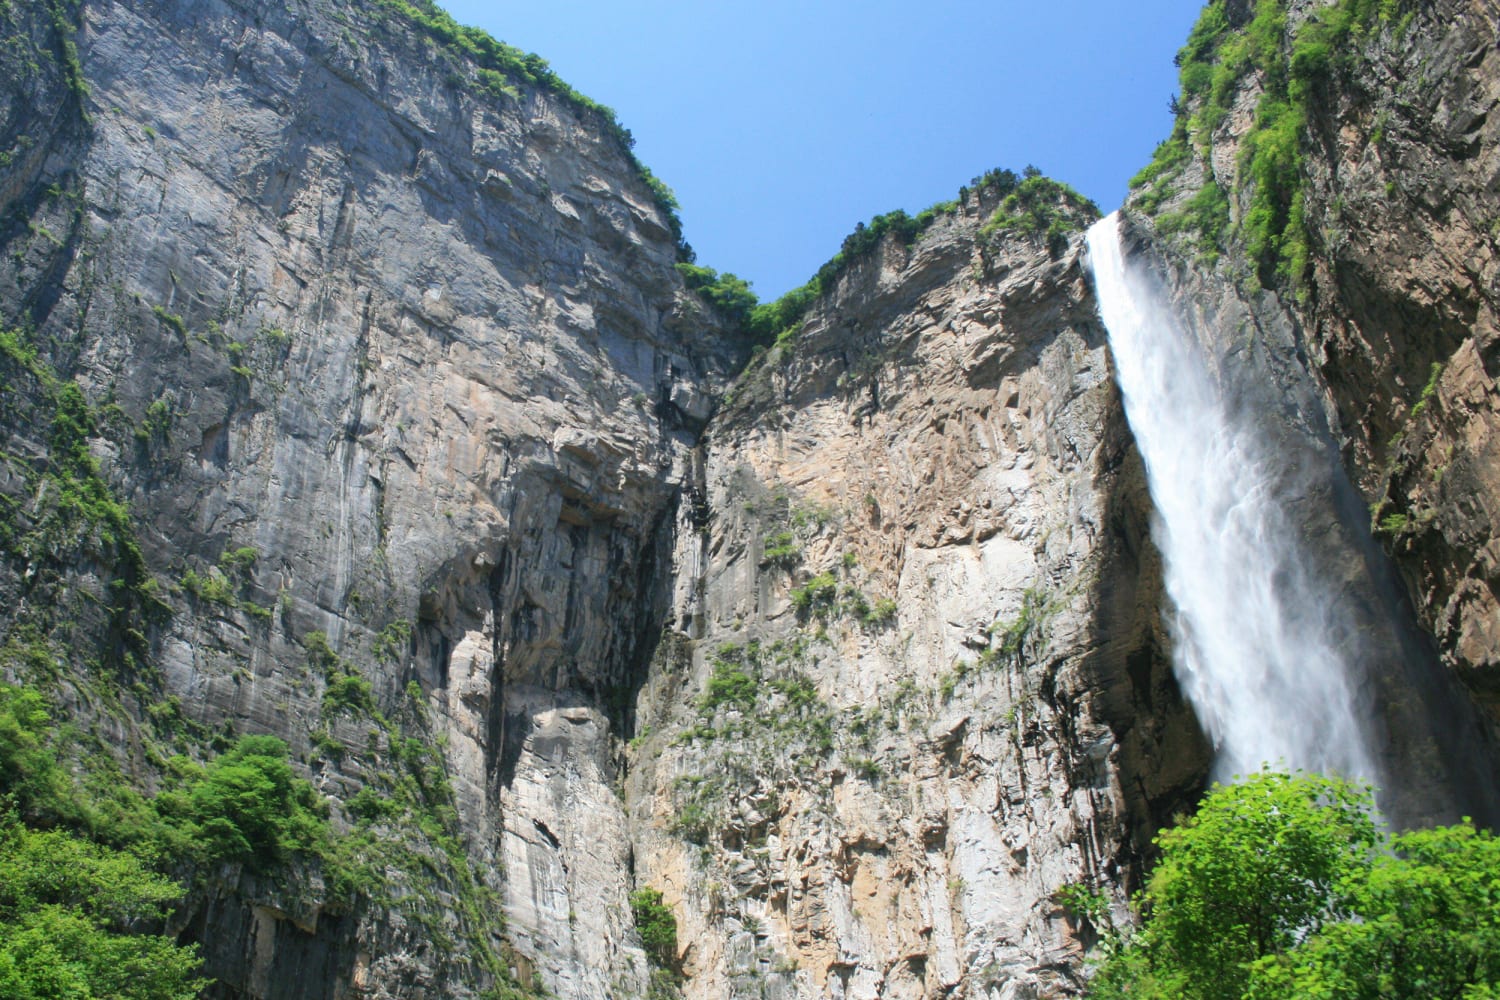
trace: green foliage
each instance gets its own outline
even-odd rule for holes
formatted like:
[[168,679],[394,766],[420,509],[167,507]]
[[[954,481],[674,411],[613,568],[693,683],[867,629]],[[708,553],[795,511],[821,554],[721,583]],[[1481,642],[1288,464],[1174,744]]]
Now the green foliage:
[[[945,201],[933,205],[913,216],[900,209],[876,216],[868,223],[861,223],[844,239],[838,252],[821,266],[809,281],[771,302],[757,304],[749,286],[733,275],[716,276],[711,269],[695,268],[704,275],[684,273],[691,289],[697,281],[723,299],[724,305],[710,296],[711,301],[728,316],[743,316],[741,329],[745,336],[758,343],[789,343],[800,323],[815,302],[854,264],[870,255],[888,236],[909,247],[940,218],[958,211],[959,201]],[[1015,178],[1010,171],[992,171],[974,182],[993,186],[1003,183],[1005,175]]]
[[832,573],[826,572],[812,577],[803,586],[792,589],[790,596],[793,606],[799,614],[825,614],[833,608],[838,594],[838,583]]
[[724,317],[732,329],[741,330],[746,328],[758,301],[748,282],[731,273],[720,273],[711,268],[681,261],[676,266],[689,290],[696,292]]
[[1109,898],[1101,889],[1091,887],[1081,882],[1072,882],[1063,885],[1053,893],[1053,900],[1076,919],[1086,919],[1097,925],[1104,925],[1108,918]]
[[[390,622],[376,635],[373,652],[377,660],[384,663],[394,663],[399,661],[409,645],[412,633],[412,627],[410,622],[398,619]],[[416,694],[419,701],[421,693],[419,686]]]
[[999,637],[1000,643],[997,652],[1006,656],[1013,656],[1020,652],[1026,639],[1038,633],[1058,610],[1057,605],[1050,601],[1044,591],[1037,587],[1028,587],[1022,594],[1022,606],[1014,618],[1004,622],[996,621],[989,628],[990,633]]
[[[1239,228],[1263,285],[1279,281],[1298,287],[1307,272],[1310,251],[1304,204],[1302,137],[1317,93],[1334,74],[1349,69],[1358,57],[1358,43],[1380,24],[1391,20],[1404,4],[1398,0],[1339,0],[1306,19],[1288,42],[1287,0],[1255,0],[1251,21],[1238,31],[1230,25],[1227,0],[1211,0],[1178,55],[1181,97],[1172,101],[1177,120],[1172,135],[1158,147],[1151,163],[1132,179],[1132,188],[1152,186],[1140,199],[1141,208],[1153,214],[1197,149],[1205,164],[1214,133],[1227,116],[1242,78],[1255,71],[1264,89],[1253,123],[1242,140],[1240,182],[1249,200]],[[1167,232],[1197,232],[1199,249],[1212,257],[1225,245],[1230,228],[1227,202],[1212,178],[1183,211],[1165,220]]]
[[1157,219],[1158,230],[1166,236],[1184,232],[1196,235],[1195,245],[1206,261],[1211,264],[1219,256],[1219,237],[1227,231],[1230,224],[1230,204],[1227,194],[1216,181],[1210,180],[1190,199],[1182,211],[1162,214]]
[[129,670],[144,656],[146,623],[166,609],[145,565],[128,505],[115,495],[91,452],[90,441],[99,435],[99,422],[77,383],[59,378],[21,333],[0,330],[0,425],[15,434],[29,427],[47,434],[48,451],[37,457],[12,456],[7,463],[13,484],[19,479],[25,494],[19,504],[0,500],[0,558],[24,568],[29,597],[20,610],[23,619],[43,631],[50,629],[67,595],[75,589],[68,577],[80,566],[92,567],[108,587],[104,598],[110,617],[110,630],[100,651],[112,663]]
[[317,629],[307,633],[303,638],[302,643],[308,654],[309,664],[324,674],[330,674],[341,666],[341,660],[333,649],[325,632]]
[[185,571],[181,580],[182,589],[199,601],[231,607],[236,607],[238,603],[233,586],[217,569],[211,569],[201,575],[190,569]]
[[187,824],[194,842],[201,844],[208,861],[237,862],[265,869],[298,853],[316,855],[328,840],[327,805],[309,783],[292,772],[285,742],[270,736],[246,736],[200,771],[190,770],[188,779],[173,796],[161,799],[171,821]]
[[1410,415],[1414,419],[1424,412],[1428,404],[1435,394],[1444,369],[1444,364],[1440,362],[1433,362],[1430,366],[1429,377],[1419,395],[1418,399],[1411,408]]
[[94,844],[65,832],[28,830],[12,817],[0,817],[0,995],[15,1000],[191,1000],[206,983],[195,976],[200,963],[194,948],[178,946],[167,936],[125,933],[122,929],[142,921],[159,922],[182,891],[174,882],[148,871],[137,857]]
[[79,115],[86,123],[90,119],[83,105],[89,94],[89,88],[82,71],[74,36],[78,32],[69,17],[68,4],[61,0],[47,0],[46,6],[52,24],[54,40],[70,94]]
[[0,683],[0,802],[20,810],[21,816],[33,820],[44,818],[74,820],[81,819],[69,776],[58,763],[54,747],[55,736],[44,698],[37,690]]
[[172,329],[185,340],[189,333],[185,320],[179,315],[172,313],[160,306],[152,306],[152,312],[162,323]]
[[675,969],[677,965],[677,929],[675,917],[670,908],[665,905],[661,891],[648,887],[637,890],[630,894],[629,900],[635,924],[650,963],[656,968]]
[[1080,230],[1100,216],[1097,206],[1068,185],[1043,176],[1034,168],[1028,168],[1023,181],[1004,198],[999,206],[980,230],[981,237],[987,239],[999,232],[1014,232],[1033,237],[1042,236],[1052,251],[1057,253],[1065,243],[1069,234]]
[[356,673],[339,671],[330,678],[322,699],[322,713],[330,717],[344,714],[374,716],[378,710],[373,697],[371,683]]
[[158,398],[146,407],[141,421],[135,431],[135,437],[144,444],[158,443],[168,441],[173,415],[170,405],[164,400]]
[[756,700],[758,681],[748,673],[738,661],[721,657],[714,660],[714,667],[699,703],[700,713],[711,713],[723,705],[746,712],[753,708]]
[[1412,997],[1461,999],[1490,996],[1500,983],[1500,841],[1467,823],[1392,837],[1377,824],[1369,789],[1316,775],[1261,772],[1236,785],[1213,788],[1194,817],[1157,838],[1163,856],[1142,897],[1145,927],[1101,970],[1090,991],[1091,997],[1175,1000],[1268,1000],[1295,997],[1359,1000]]
[[1409,520],[1407,513],[1395,512],[1383,516],[1378,520],[1377,532],[1383,534],[1394,536],[1403,533],[1408,526]]
[[1495,996],[1500,983],[1500,840],[1466,821],[1458,825],[1414,832],[1390,839],[1389,851],[1377,854],[1369,870],[1346,882],[1347,906],[1353,918],[1325,924],[1288,953],[1264,957],[1253,966],[1247,1000],[1279,1000],[1286,997],[1326,997],[1341,1000],[1383,1000],[1390,997],[1466,1000]]
[[783,530],[772,535],[765,539],[761,564],[787,570],[794,568],[801,559],[801,552],[794,534],[790,531]]

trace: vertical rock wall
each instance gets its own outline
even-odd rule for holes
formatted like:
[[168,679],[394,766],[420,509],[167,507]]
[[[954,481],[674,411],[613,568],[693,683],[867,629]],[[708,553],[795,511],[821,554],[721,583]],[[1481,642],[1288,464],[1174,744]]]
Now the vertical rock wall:
[[[1308,250],[1308,270],[1263,288],[1264,268],[1249,257],[1244,234],[1257,183],[1248,165],[1269,72],[1289,73],[1285,64],[1242,73],[1213,134],[1188,137],[1194,151],[1175,178],[1170,171],[1133,195],[1128,208],[1136,229],[1136,252],[1148,255],[1224,383],[1286,457],[1283,492],[1293,498],[1305,546],[1354,629],[1344,640],[1364,670],[1364,698],[1382,730],[1387,809],[1404,822],[1500,816],[1500,793],[1493,780],[1498,745],[1485,634],[1494,618],[1486,551],[1493,527],[1487,402],[1494,383],[1479,360],[1493,335],[1493,205],[1496,17],[1481,4],[1409,4],[1346,39],[1325,72],[1311,78],[1297,174]],[[1174,235],[1195,194],[1212,182],[1228,194],[1228,225],[1207,239]],[[1333,4],[1289,5],[1280,60],[1291,60],[1300,33]],[[1231,3],[1224,8],[1234,30],[1243,30],[1253,12]]]
[[[281,735],[322,791],[344,800],[367,783],[388,792],[408,737],[438,752],[452,784],[457,828],[477,878],[500,894],[517,972],[564,996],[601,996],[618,981],[643,989],[644,965],[626,906],[630,854],[611,741],[652,647],[666,602],[674,514],[688,448],[707,413],[713,380],[731,360],[714,321],[682,293],[671,221],[602,116],[552,90],[515,81],[503,94],[473,64],[383,5],[101,1],[56,8],[78,30],[57,32],[53,6],[11,3],[0,14],[19,36],[8,53],[5,137],[24,136],[0,173],[8,220],[0,269],[0,309],[113,423],[92,442],[108,478],[131,505],[148,565],[170,610],[143,638],[161,686],[151,697],[207,731]],[[461,995],[474,985],[463,946],[440,944],[422,914],[461,940],[483,932],[447,892],[424,889],[418,864],[405,888],[407,919],[370,911],[360,929],[329,932],[323,960],[279,943],[295,908],[248,884],[191,918],[222,996],[289,996],[293,980],[320,996],[355,977],[378,995]],[[329,702],[334,683],[351,676],[369,682],[373,701]],[[429,841],[418,853],[440,873],[456,862]],[[25,566],[10,565],[6,594],[25,592]],[[0,612],[15,629],[26,615],[24,599]],[[376,826],[372,835],[397,843],[411,834]],[[25,437],[45,451],[43,426]]]
[[842,277],[797,334],[753,361],[702,445],[707,518],[680,520],[675,620],[643,692],[628,788],[640,880],[660,889],[677,913],[687,997],[1073,996],[1096,925],[1062,901],[1073,891],[1099,892],[1119,915],[1153,822],[1192,798],[1207,766],[1205,749],[1164,665],[1155,554],[1144,537],[1145,500],[1138,462],[1126,430],[1076,240],[1055,258],[1038,238],[976,234],[993,205],[974,197],[907,248],[893,238]]

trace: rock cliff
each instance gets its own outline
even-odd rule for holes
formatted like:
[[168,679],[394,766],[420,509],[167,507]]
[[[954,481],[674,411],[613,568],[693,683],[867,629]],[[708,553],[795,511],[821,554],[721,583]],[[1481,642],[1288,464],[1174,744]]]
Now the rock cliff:
[[1077,991],[1082,956],[1097,928],[1066,900],[1069,891],[1101,892],[1121,906],[1153,826],[1196,792],[1208,755],[1161,656],[1158,567],[1144,527],[1147,504],[1076,239],[1053,253],[1041,237],[979,235],[997,200],[982,187],[909,246],[890,238],[827,290],[797,333],[753,360],[700,446],[707,517],[680,523],[673,629],[644,691],[627,787],[640,878],[661,889],[680,915],[687,996],[1055,996]]
[[[4,626],[40,656],[65,661],[56,696],[88,724],[105,727],[143,782],[180,733],[270,732],[285,739],[320,789],[342,802],[364,786],[398,799],[404,772],[445,771],[451,791],[424,789],[413,813],[358,825],[406,853],[379,861],[391,874],[386,901],[320,919],[316,885],[302,909],[230,874],[184,918],[224,996],[463,995],[492,977],[473,952],[498,946],[500,894],[519,977],[530,980],[529,955],[548,957],[547,987],[564,996],[595,996],[645,977],[626,902],[630,852],[612,742],[656,640],[668,590],[674,512],[691,445],[735,353],[675,273],[675,224],[607,116],[555,87],[496,74],[394,5],[169,3],[6,4],[5,224],[0,307],[47,369],[78,386],[96,416],[87,444],[113,493],[133,510],[139,565],[46,523],[47,481],[21,472],[55,437],[48,415],[16,406],[6,424],[8,537],[39,542],[7,549]],[[94,609],[137,573],[151,583],[145,612],[122,604],[113,631],[100,630]],[[117,695],[115,665],[128,652],[134,672]]]
[[[1200,794],[1212,753],[1174,683],[1145,476],[1121,409],[1078,235],[1090,210],[1064,197],[1028,221],[991,176],[911,229],[862,244],[780,336],[751,350],[733,319],[685,286],[670,196],[635,160],[613,116],[570,90],[539,61],[462,29],[422,2],[0,0],[0,380],[0,679],[40,685],[85,747],[147,791],[168,780],[178,754],[205,760],[241,733],[278,735],[331,806],[338,848],[267,873],[232,864],[199,873],[169,930],[201,946],[213,997],[839,997],[1061,997],[1081,992],[1088,953],[1150,864],[1150,836]],[[1415,820],[1485,799],[1495,714],[1493,398],[1496,14],[1477,0],[1437,0],[1361,26],[1350,57],[1316,69],[1294,213],[1281,204],[1285,268],[1255,240],[1257,108],[1286,67],[1250,57],[1209,121],[1189,93],[1182,128],[1131,200],[1133,253],[1151,258],[1222,369],[1283,445],[1299,517],[1356,617],[1404,806]],[[1221,28],[1190,43],[1211,53],[1273,7],[1285,62],[1318,7],[1215,1]],[[650,888],[676,918],[676,949],[642,936]],[[1467,687],[1433,680],[1440,659]]]
[[[1210,4],[1181,57],[1185,90],[1176,130],[1141,176],[1126,209],[1138,239],[1226,380],[1286,453],[1287,494],[1299,497],[1299,520],[1356,625],[1367,690],[1386,728],[1391,797],[1412,818],[1469,810],[1496,817],[1494,676],[1486,639],[1495,619],[1488,550],[1494,526],[1489,421],[1494,380],[1481,359],[1493,335],[1495,133],[1488,121],[1497,99],[1496,14],[1483,4],[1220,4]],[[1212,88],[1191,83],[1203,66],[1220,68]],[[1446,807],[1423,789],[1461,789]],[[1282,129],[1293,129],[1290,151],[1277,146]],[[1258,49],[1246,40],[1259,33],[1273,42]]]

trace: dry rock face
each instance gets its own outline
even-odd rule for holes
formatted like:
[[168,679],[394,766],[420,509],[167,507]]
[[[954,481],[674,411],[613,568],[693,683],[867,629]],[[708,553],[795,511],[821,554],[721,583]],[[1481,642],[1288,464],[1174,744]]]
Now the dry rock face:
[[1154,551],[1145,540],[1143,490],[1076,241],[1058,258],[1024,237],[989,245],[974,234],[990,207],[974,198],[907,248],[889,240],[826,295],[797,336],[754,361],[705,437],[702,462],[708,518],[680,525],[675,629],[644,690],[628,788],[640,878],[663,891],[678,914],[687,997],[1029,997],[1074,995],[1095,927],[1056,895],[1067,886],[1100,891],[1119,910],[1150,821],[1197,790],[1208,756],[1163,664]]
[[[683,294],[670,221],[601,117],[541,87],[486,91],[474,67],[379,5],[87,2],[75,11],[76,35],[60,35],[45,3],[6,4],[8,102],[0,132],[13,142],[0,183],[8,217],[0,286],[4,325],[30,326],[45,358],[119,425],[91,442],[108,478],[132,506],[147,563],[170,609],[141,639],[164,684],[156,696],[208,730],[281,735],[321,789],[340,799],[395,768],[399,736],[435,749],[451,780],[460,835],[478,880],[500,895],[521,979],[535,974],[560,996],[602,996],[617,982],[642,990],[645,968],[626,905],[630,849],[613,779],[611,734],[659,629],[683,459],[728,356],[713,320]],[[250,886],[190,917],[222,996],[446,995],[465,995],[486,981],[459,949],[445,951],[419,916],[460,940],[484,934],[451,898],[453,860],[421,849],[441,877],[424,904],[410,885],[406,918],[378,911],[324,920],[313,948],[292,906]],[[26,567],[10,566],[5,615],[25,616]],[[22,451],[45,451],[48,430],[17,421]],[[391,735],[369,717],[372,705],[399,728]],[[90,586],[83,566],[69,586]]]
[[1500,721],[1500,552],[1495,549],[1500,513],[1500,400],[1495,391],[1500,331],[1496,296],[1500,286],[1500,192],[1495,183],[1500,171],[1500,16],[1491,3],[1447,1],[1419,6],[1404,33],[1389,29],[1371,43],[1359,72],[1333,82],[1313,131],[1318,146],[1309,161],[1311,224],[1321,244],[1307,314],[1309,349],[1338,415],[1350,467],[1426,627],[1435,635],[1444,660]]

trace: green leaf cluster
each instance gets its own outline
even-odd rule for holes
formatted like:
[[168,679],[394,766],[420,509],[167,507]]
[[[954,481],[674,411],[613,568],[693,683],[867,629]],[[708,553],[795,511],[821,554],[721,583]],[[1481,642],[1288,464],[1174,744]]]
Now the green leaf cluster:
[[57,748],[73,741],[72,735],[52,722],[44,697],[33,688],[0,683],[0,795],[22,820],[36,824],[63,824],[149,859],[158,858],[179,868],[231,862],[265,870],[297,854],[320,856],[328,845],[327,804],[309,783],[292,772],[286,743],[272,736],[245,736],[204,766],[179,756],[170,760],[161,792],[150,799],[133,790],[107,762],[92,757],[86,778],[80,785],[59,758]]
[[[1177,56],[1181,96],[1172,102],[1176,120],[1171,136],[1158,147],[1151,162],[1131,180],[1131,188],[1151,187],[1139,198],[1142,209],[1153,214],[1196,152],[1206,164],[1214,134],[1227,116],[1243,78],[1255,72],[1264,88],[1251,127],[1242,138],[1240,183],[1249,200],[1239,228],[1262,285],[1278,280],[1298,286],[1307,272],[1310,251],[1305,216],[1302,139],[1318,91],[1334,74],[1348,69],[1358,58],[1358,42],[1400,12],[1402,0],[1339,0],[1310,16],[1288,40],[1287,0],[1255,0],[1250,21],[1240,29],[1231,24],[1228,0],[1211,0]],[[1163,216],[1158,224],[1166,233],[1196,232],[1198,248],[1212,259],[1231,235],[1227,194],[1211,178],[1182,211]]]
[[629,900],[635,924],[650,963],[656,968],[673,969],[677,968],[677,924],[671,909],[665,905],[663,894],[654,888],[646,887],[630,893]]
[[201,768],[186,761],[178,761],[179,783],[175,789],[161,792],[154,805],[169,823],[176,826],[207,860],[231,861],[266,870],[298,854],[319,856],[328,843],[327,803],[306,780],[297,776],[289,765],[287,744],[274,736],[242,736],[233,747]]
[[0,330],[0,425],[13,433],[28,426],[47,433],[48,451],[40,457],[0,454],[25,495],[0,494],[0,558],[23,566],[29,592],[25,613],[43,630],[56,615],[69,586],[68,575],[79,565],[95,567],[108,585],[105,596],[111,620],[110,654],[125,653],[115,660],[127,665],[144,655],[146,622],[164,609],[138,543],[130,507],[113,492],[90,448],[90,440],[100,435],[100,422],[77,383],[59,377],[21,332]]
[[13,1000],[191,1000],[206,983],[196,977],[200,963],[195,948],[179,946],[165,935],[130,933],[129,928],[142,922],[161,922],[169,905],[183,894],[179,885],[148,870],[138,857],[90,842],[62,830],[38,831],[27,829],[12,815],[0,817],[0,995]]
[[676,267],[688,289],[697,293],[726,320],[731,329],[744,329],[759,300],[748,282],[731,273],[720,273],[711,268],[681,261]]
[[1035,167],[1027,167],[1024,178],[1015,189],[1006,195],[999,206],[980,230],[980,237],[987,239],[999,232],[1014,232],[1029,236],[1042,236],[1055,254],[1064,246],[1069,234],[1078,231],[1099,218],[1100,214],[1098,207],[1070,186],[1042,175]]
[[1500,986],[1500,840],[1468,823],[1393,836],[1377,823],[1370,789],[1335,778],[1266,771],[1229,786],[1215,786],[1192,818],[1158,836],[1161,860],[1139,902],[1145,922],[1141,931],[1101,969],[1089,992],[1094,998],[1150,1000],[1278,1000],[1288,997],[1349,1000],[1421,997],[1430,1000],[1475,1000]]
[[838,594],[838,583],[832,572],[823,572],[809,579],[804,585],[791,589],[790,598],[793,606],[799,614],[814,613],[821,609],[832,609]]

